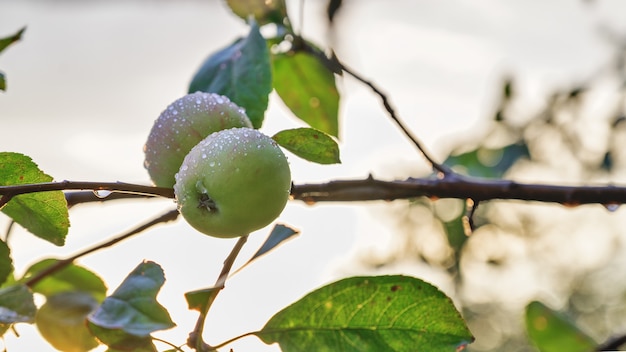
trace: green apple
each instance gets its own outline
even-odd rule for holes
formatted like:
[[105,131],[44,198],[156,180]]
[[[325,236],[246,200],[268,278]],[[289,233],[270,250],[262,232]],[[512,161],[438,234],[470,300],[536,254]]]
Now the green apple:
[[279,146],[268,136],[256,130],[248,128],[234,128],[213,133],[193,148],[185,158],[176,177],[174,189],[179,210],[188,223],[200,232],[216,237],[229,238],[242,236],[266,226],[278,217],[284,208],[289,198],[291,183],[291,175],[288,161]]
[[40,334],[55,348],[64,352],[85,352],[93,349],[99,345],[97,341],[90,332],[86,324],[86,316],[97,307],[98,303],[90,294],[76,291],[71,291],[67,292],[62,292],[48,297],[45,303],[38,310],[35,321]]
[[253,127],[244,109],[231,102],[227,97],[212,93],[196,92],[179,98],[167,107],[160,115],[154,123],[144,147],[145,157],[144,165],[155,185],[161,187],[172,187],[175,182],[174,176],[178,171],[185,156],[195,145],[213,132],[236,127]]

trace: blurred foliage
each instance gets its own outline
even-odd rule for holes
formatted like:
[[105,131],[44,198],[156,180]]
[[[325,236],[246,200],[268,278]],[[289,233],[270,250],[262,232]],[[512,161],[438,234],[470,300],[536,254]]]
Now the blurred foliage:
[[[7,47],[16,42],[20,40],[23,34],[27,27],[23,27],[15,33],[6,37],[0,38],[0,53],[4,51]],[[5,74],[0,70],[0,91],[6,91],[7,87]]]
[[[511,201],[495,201],[478,204],[456,200],[419,198],[386,212],[396,227],[396,233],[387,249],[357,257],[363,267],[375,272],[400,267],[406,270],[406,262],[413,263],[415,270],[435,275],[445,284],[447,277],[452,286],[453,295],[477,341],[469,346],[468,351],[538,351],[530,340],[541,341],[540,351],[557,350],[546,341],[559,339],[558,334],[541,335],[537,330],[527,331],[524,318],[527,307],[533,315],[545,304],[564,307],[559,313],[545,309],[549,317],[568,315],[573,331],[585,331],[586,348],[593,345],[590,341],[609,341],[612,336],[626,335],[626,284],[622,284],[626,265],[624,260],[626,233],[621,224],[626,219],[621,207],[592,205],[569,208],[559,205],[526,203]],[[502,79],[498,100],[486,122],[490,127],[484,135],[477,135],[474,142],[463,141],[452,148],[444,163],[458,173],[489,179],[511,179],[521,182],[560,184],[612,184],[626,181],[626,154],[621,146],[626,140],[626,111],[623,103],[626,97],[626,54],[624,42],[616,43],[616,59],[587,80],[556,88],[545,99],[544,105],[530,113],[536,107],[523,106],[526,92],[519,88],[515,76],[507,76]],[[596,93],[608,90],[613,93],[609,99]],[[602,115],[592,108],[603,103]]]
[[526,328],[529,338],[538,349],[542,352],[558,352],[562,351],[579,352],[588,352],[593,350],[597,345],[595,341],[579,329],[568,317],[553,310],[540,302],[534,301],[527,306],[526,313]]

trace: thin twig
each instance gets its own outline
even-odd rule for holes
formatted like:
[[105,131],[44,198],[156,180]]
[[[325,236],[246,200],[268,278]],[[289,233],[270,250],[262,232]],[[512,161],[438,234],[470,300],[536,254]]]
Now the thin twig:
[[31,287],[33,286],[46,277],[64,268],[79,258],[97,251],[103,249],[110,247],[132,236],[144,231],[149,228],[158,224],[168,222],[177,219],[179,212],[176,210],[170,210],[162,215],[147,222],[106,242],[84,250],[67,258],[59,260],[45,269],[34,275],[24,282],[25,285]]
[[11,232],[15,223],[15,221],[14,220],[10,220],[5,232],[4,238],[4,242],[8,242]]
[[198,351],[213,351],[216,349],[205,343],[202,338],[202,334],[208,312],[212,304],[221,290],[225,287],[225,283],[228,278],[230,272],[239,253],[248,239],[248,235],[244,236],[240,237],[224,262],[223,267],[213,287],[211,287],[216,289],[212,291],[204,310],[200,312],[195,328],[190,334],[188,340],[188,345]]
[[465,236],[470,236],[473,232],[475,228],[474,223],[473,217],[479,205],[479,202],[469,198],[466,201],[466,212],[462,219],[463,229]]
[[347,67],[342,63],[337,60],[343,71],[347,73],[351,76],[369,87],[373,92],[379,96],[382,101],[383,105],[391,118],[401,130],[411,141],[424,157],[431,165],[433,169],[442,174],[441,176],[449,176],[455,174],[452,170],[446,166],[435,161],[420,141],[408,128],[399,117],[392,106],[387,96],[372,82],[361,76],[351,69]]
[[182,350],[182,348],[170,342],[159,338],[153,337],[152,338],[153,341],[157,341],[167,345],[173,348],[173,350],[181,352],[184,352],[184,350]]
[[217,345],[213,347],[213,348],[217,350],[218,349],[228,345],[238,340],[249,336],[253,336],[257,335],[260,331],[256,331],[252,332],[248,332],[232,338]]
[[449,177],[455,174],[450,168],[445,165],[439,163],[433,158],[420,141],[401,120],[387,95],[371,81],[365,78],[344,64],[335,56],[328,58],[323,52],[309,44],[302,38],[294,37],[294,50],[303,50],[315,56],[324,62],[326,66],[330,68],[334,72],[336,68],[346,73],[367,86],[380,98],[385,109],[390,117],[430,164],[433,169],[439,173],[443,177]]

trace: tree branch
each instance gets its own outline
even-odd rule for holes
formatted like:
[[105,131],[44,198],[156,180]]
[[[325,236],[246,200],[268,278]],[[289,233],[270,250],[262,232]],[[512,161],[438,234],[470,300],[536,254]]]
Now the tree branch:
[[[117,182],[92,182],[70,181],[65,180],[58,182],[50,182],[31,184],[21,184],[4,186],[0,186],[0,209],[14,197],[21,194],[40,192],[70,190],[90,190],[93,192],[73,193],[66,193],[66,198],[69,207],[79,203],[84,202],[101,201],[110,198],[114,199],[144,197],[159,197],[174,198],[174,194],[173,189]],[[96,195],[96,191],[106,191],[115,192],[105,196]]]
[[433,199],[444,198],[471,199],[475,202],[490,200],[503,199],[559,203],[568,206],[574,206],[584,204],[602,204],[606,206],[615,205],[626,203],[626,187],[612,186],[562,186],[542,184],[532,184],[520,183],[509,180],[471,178],[458,176],[450,178],[412,178],[402,181],[387,181],[377,180],[371,177],[360,180],[341,180],[318,184],[310,184],[294,185],[292,189],[292,198],[311,203],[329,201],[341,201],[345,202],[356,201],[408,199],[423,196],[429,197]]
[[[476,202],[500,199],[559,203],[568,206],[574,206],[584,204],[602,204],[606,206],[615,206],[626,203],[626,187],[613,185],[571,186],[521,183],[510,180],[473,178],[456,174],[443,178],[409,178],[405,180],[384,181],[368,177],[364,179],[346,180],[337,180],[324,183],[294,184],[291,191],[292,199],[308,203],[325,202],[343,202],[408,199],[424,196],[434,199],[443,198],[471,199]],[[104,198],[99,198],[90,191],[66,192],[66,198],[72,200],[71,205],[81,202],[102,201],[122,198],[153,197],[175,198],[172,189],[121,183],[76,182],[63,181],[56,183],[26,184],[10,186],[0,186],[0,196],[10,195],[11,197],[21,194],[37,192],[80,189],[107,190],[115,192]]]

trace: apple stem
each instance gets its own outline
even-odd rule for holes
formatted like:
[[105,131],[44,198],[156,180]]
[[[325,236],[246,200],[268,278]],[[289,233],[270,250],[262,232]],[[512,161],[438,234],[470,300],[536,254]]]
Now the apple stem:
[[207,316],[211,306],[218,294],[225,286],[226,281],[237,257],[247,240],[249,235],[245,235],[240,237],[223,263],[223,267],[215,283],[212,288],[214,289],[208,299],[203,311],[201,311],[194,329],[190,334],[187,342],[189,346],[199,351],[204,352],[215,351],[215,347],[209,345],[202,339],[202,334]]

